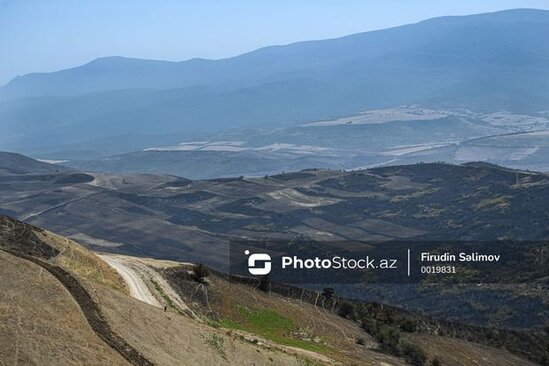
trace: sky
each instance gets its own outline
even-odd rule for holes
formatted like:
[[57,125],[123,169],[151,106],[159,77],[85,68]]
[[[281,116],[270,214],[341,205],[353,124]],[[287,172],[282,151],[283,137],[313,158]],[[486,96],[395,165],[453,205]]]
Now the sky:
[[118,56],[178,61],[196,57],[217,59],[236,55],[269,45],[286,44],[298,41],[329,38],[416,22],[437,16],[474,14],[514,8],[526,8],[549,9],[549,0],[323,0],[155,0],[0,0],[0,86],[17,76],[32,72],[48,72],[80,65],[99,57]]

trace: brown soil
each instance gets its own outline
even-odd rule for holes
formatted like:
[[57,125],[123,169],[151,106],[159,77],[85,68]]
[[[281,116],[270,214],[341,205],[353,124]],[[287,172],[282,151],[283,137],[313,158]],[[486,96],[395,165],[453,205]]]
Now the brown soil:
[[96,335],[90,327],[79,306],[61,283],[53,276],[38,265],[0,250],[0,322],[0,365],[45,365],[68,366],[78,365],[99,366],[109,365],[116,366],[127,366],[128,362]]
[[40,259],[21,253],[17,253],[11,252],[11,254],[30,261],[40,266],[46,270],[59,280],[69,292],[80,307],[88,323],[96,334],[112,348],[133,365],[138,366],[153,366],[154,364],[148,360],[134,348],[125,342],[125,340],[112,331],[111,327],[104,318],[99,307],[93,300],[84,287],[71,275],[60,267],[54,266]]

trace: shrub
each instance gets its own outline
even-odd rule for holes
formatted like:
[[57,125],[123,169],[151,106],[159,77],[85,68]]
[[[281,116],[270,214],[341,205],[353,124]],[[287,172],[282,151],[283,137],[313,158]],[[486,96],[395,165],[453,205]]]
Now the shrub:
[[404,342],[403,342],[401,346],[401,351],[407,361],[416,366],[421,366],[425,365],[427,360],[427,356],[425,352],[421,348],[416,345]]
[[432,360],[431,365],[434,366],[442,366],[442,364],[439,358],[437,357],[436,357]]
[[351,303],[347,302],[343,302],[340,306],[338,310],[338,314],[342,317],[353,320],[356,316],[356,311],[355,306]]
[[322,296],[323,296],[328,299],[334,298],[333,297],[335,293],[334,289],[331,287],[326,287],[323,289]]
[[416,331],[417,327],[415,322],[409,319],[405,319],[400,325],[400,329],[406,332],[408,332],[412,333]]
[[389,348],[394,350],[398,350],[399,345],[400,341],[400,332],[396,328],[390,327],[383,327],[378,335],[378,341]]
[[193,279],[197,282],[201,283],[205,283],[205,278],[209,276],[209,272],[208,268],[201,263],[198,263],[194,268]]
[[371,318],[366,318],[362,320],[361,327],[368,333],[374,337],[377,338],[379,334],[380,328],[379,330],[379,325],[377,321]]

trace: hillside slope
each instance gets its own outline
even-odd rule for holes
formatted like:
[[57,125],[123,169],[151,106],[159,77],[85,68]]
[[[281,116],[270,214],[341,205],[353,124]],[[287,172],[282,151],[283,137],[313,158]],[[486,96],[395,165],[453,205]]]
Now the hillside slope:
[[52,164],[36,160],[20,154],[7,152],[0,152],[0,173],[17,174],[23,174],[27,173],[38,174],[57,173],[70,171],[70,169],[60,165]]
[[[304,358],[279,351],[258,354],[256,345],[236,341],[214,329],[183,316],[173,319],[173,315],[130,298],[127,294],[126,284],[116,272],[92,252],[67,239],[0,215],[0,259],[2,263],[2,277],[11,281],[3,281],[0,308],[13,310],[2,314],[0,321],[0,342],[3,346],[0,355],[0,364],[35,363],[43,365],[105,364],[120,365],[221,365],[230,364],[239,365],[252,359],[265,363],[270,359],[273,365],[300,365]],[[158,342],[165,337],[167,328],[172,328],[170,338],[176,339],[178,343],[161,346]],[[216,342],[230,342],[230,347],[222,354],[216,351]],[[135,317],[135,312],[140,313],[140,317]]]
[[[196,313],[204,313],[215,319],[220,325],[236,331],[250,331],[266,339],[275,340],[280,343],[319,351],[347,364],[394,364],[395,360],[384,357],[382,353],[395,354],[387,339],[368,332],[360,321],[353,324],[341,315],[346,299],[336,299],[334,305],[327,305],[331,302],[318,292],[272,283],[270,291],[262,290],[258,279],[242,279],[215,272],[210,274],[205,280],[207,285],[198,284],[193,280],[188,265],[164,269],[163,273]],[[478,344],[483,342],[470,333],[469,342],[443,335],[444,325],[433,333],[411,332],[397,322],[403,310],[394,309],[395,313],[392,320],[378,318],[378,325],[391,324],[394,328],[392,332],[401,333],[400,347],[405,348],[408,341],[411,348],[418,347],[418,354],[399,351],[395,352],[409,364],[426,365],[436,357],[445,365],[531,365],[531,362],[501,349],[496,349]],[[425,360],[420,362],[421,357],[415,358],[424,352]],[[459,348],[460,354],[456,356],[455,353]]]
[[[0,315],[0,364],[37,363],[43,365],[68,365],[84,363],[94,365],[240,365],[244,364],[281,365],[405,365],[411,354],[409,350],[400,357],[392,356],[389,348],[365,332],[357,323],[340,316],[335,312],[289,296],[259,291],[254,286],[234,281],[224,275],[212,273],[201,283],[193,279],[193,265],[142,258],[118,257],[121,262],[135,266],[137,275],[150,281],[148,288],[158,300],[158,304],[150,304],[128,296],[128,283],[99,257],[70,240],[0,215],[0,258],[2,279],[0,297],[0,308],[8,310]],[[445,364],[476,365],[495,365],[508,364],[529,366],[533,363],[502,350],[446,337],[405,332],[408,342],[426,350],[424,361],[436,357]],[[184,312],[177,306],[186,302],[191,312]],[[460,348],[460,357],[456,359],[454,353]]]
[[0,364],[7,365],[54,365],[73,365],[78,364],[101,365],[127,365],[126,361],[117,353],[105,344],[92,330],[77,305],[61,284],[54,277],[39,266],[0,250],[0,319]]

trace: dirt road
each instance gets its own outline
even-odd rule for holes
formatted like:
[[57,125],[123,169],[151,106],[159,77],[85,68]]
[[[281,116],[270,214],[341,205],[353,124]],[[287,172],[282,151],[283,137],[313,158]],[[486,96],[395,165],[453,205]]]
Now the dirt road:
[[120,255],[110,254],[103,254],[99,256],[120,274],[130,290],[130,295],[138,300],[159,308],[167,307],[181,314],[185,314],[193,318],[197,318],[191,309],[183,302],[181,298],[160,273],[158,269],[166,266],[173,266],[175,262],[164,261]]
[[136,270],[123,259],[116,256],[108,255],[100,255],[101,258],[118,272],[126,283],[129,289],[131,296],[141,301],[156,307],[163,307],[151,292],[137,270]]

